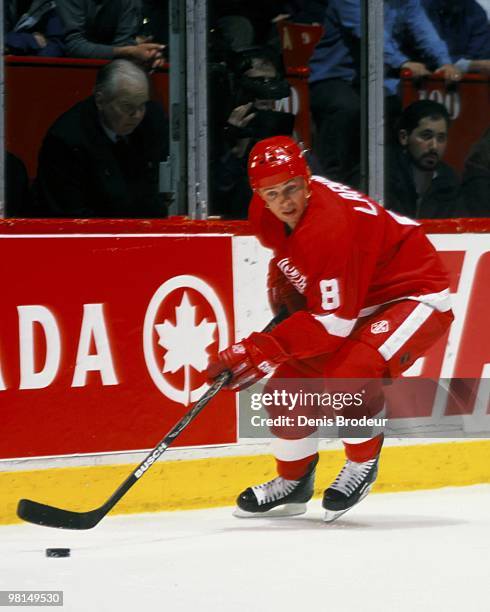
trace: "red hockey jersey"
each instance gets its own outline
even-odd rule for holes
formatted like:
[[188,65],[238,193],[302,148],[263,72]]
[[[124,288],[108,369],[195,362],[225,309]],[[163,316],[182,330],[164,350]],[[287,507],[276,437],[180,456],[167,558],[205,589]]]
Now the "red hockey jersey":
[[306,297],[307,309],[295,313],[270,332],[293,358],[305,358],[336,350],[353,329],[359,318],[373,313],[384,304],[403,299],[410,299],[425,303],[440,311],[451,310],[447,275],[434,248],[425,235],[419,224],[412,220],[387,211],[367,196],[347,186],[314,176],[311,182],[311,195],[307,208],[295,229],[288,233],[286,226],[271,213],[258,195],[254,195],[250,207],[249,217],[257,236],[263,245],[273,249],[278,267],[296,289]]

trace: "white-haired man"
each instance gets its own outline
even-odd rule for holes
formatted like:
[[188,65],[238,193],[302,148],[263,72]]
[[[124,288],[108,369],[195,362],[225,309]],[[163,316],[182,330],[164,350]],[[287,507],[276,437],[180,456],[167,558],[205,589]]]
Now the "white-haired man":
[[149,83],[146,71],[128,60],[115,60],[99,70],[93,95],[75,105],[58,118],[47,132],[40,151],[36,184],[37,204],[34,216],[49,217],[77,217],[81,218],[100,217],[165,217],[167,213],[165,198],[158,190],[159,164],[168,156],[168,123],[161,105],[149,100]]

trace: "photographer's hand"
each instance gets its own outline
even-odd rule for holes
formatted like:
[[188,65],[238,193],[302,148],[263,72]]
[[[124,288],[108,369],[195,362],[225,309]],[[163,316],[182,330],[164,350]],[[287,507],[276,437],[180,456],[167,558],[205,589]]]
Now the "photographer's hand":
[[[237,107],[233,109],[228,119],[228,124],[238,128],[244,128],[255,118],[256,114],[255,112],[249,113],[254,103],[251,102]],[[236,157],[241,158],[245,155],[251,138],[243,138],[238,140],[237,140],[231,151]]]
[[228,119],[228,123],[236,127],[243,128],[247,126],[253,119],[257,114],[253,112],[251,113],[249,112],[254,103],[250,102],[248,103],[237,107],[233,109]]

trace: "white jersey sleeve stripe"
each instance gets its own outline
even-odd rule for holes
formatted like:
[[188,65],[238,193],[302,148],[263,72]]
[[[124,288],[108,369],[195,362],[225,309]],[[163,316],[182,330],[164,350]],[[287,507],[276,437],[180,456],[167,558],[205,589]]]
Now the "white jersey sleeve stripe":
[[436,310],[440,312],[446,312],[450,310],[452,306],[451,301],[449,288],[437,293],[429,294],[417,296],[411,296],[407,298],[412,300],[417,301],[430,306]]
[[425,322],[434,312],[433,308],[425,304],[420,303],[413,311],[389,338],[377,349],[387,362],[396,353],[400,350],[405,343],[416,333]]
[[440,312],[447,312],[452,308],[449,288],[437,293],[414,296],[404,296],[391,301],[363,308],[359,313],[359,317],[363,317],[372,315],[381,308],[391,303],[392,303],[404,300],[410,300],[420,302],[430,306]]
[[350,334],[358,319],[344,319],[333,314],[329,314],[327,315],[312,315],[316,320],[321,323],[328,333],[332,335],[345,338]]

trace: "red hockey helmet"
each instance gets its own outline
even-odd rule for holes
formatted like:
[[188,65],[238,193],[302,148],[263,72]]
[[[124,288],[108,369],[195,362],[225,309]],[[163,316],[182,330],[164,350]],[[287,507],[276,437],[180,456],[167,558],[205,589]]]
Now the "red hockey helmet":
[[250,153],[248,163],[248,171],[249,179],[252,189],[264,188],[281,183],[297,176],[303,176],[307,182],[312,174],[304,158],[304,153],[292,138],[285,136],[275,136],[260,141],[254,145]]

